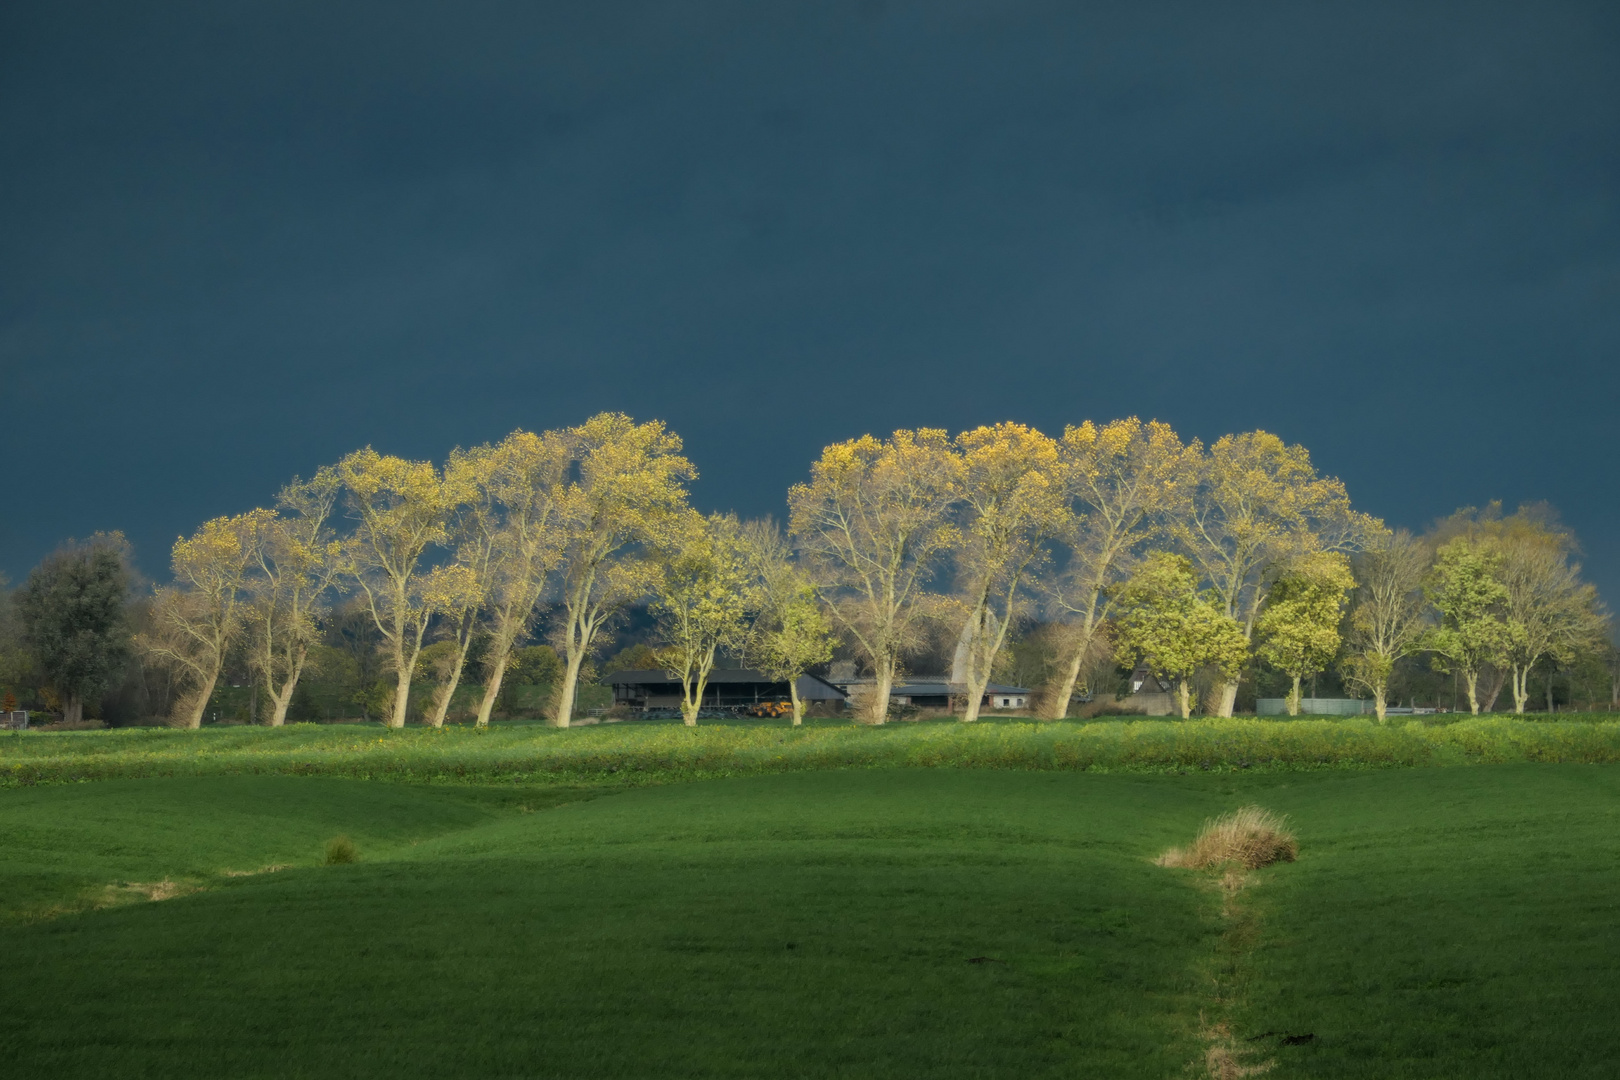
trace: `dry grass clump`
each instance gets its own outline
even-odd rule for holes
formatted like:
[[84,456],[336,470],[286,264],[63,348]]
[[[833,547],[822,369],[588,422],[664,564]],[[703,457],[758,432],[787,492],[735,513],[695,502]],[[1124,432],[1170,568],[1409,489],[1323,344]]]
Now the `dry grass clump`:
[[335,865],[350,864],[358,861],[359,853],[357,847],[347,836],[338,836],[328,841],[325,848],[325,856],[324,861],[326,865]]
[[1298,854],[1297,840],[1286,828],[1286,818],[1252,804],[1206,822],[1192,846],[1168,850],[1156,860],[1160,866],[1205,869],[1234,864],[1246,869],[1256,869],[1281,861],[1293,862]]

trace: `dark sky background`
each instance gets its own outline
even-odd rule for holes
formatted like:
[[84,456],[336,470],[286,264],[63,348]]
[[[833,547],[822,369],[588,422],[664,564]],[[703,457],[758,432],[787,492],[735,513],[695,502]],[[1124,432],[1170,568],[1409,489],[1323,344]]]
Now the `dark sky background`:
[[1463,504],[1550,499],[1584,539],[1589,572],[1612,601],[1620,595],[1620,487],[1614,467],[1620,324],[1620,6],[1611,2],[1319,4],[765,3],[130,3],[12,0],[0,8],[0,569],[16,580],[65,536],[125,529],[147,574],[164,574],[169,543],[208,517],[267,503],[280,483],[364,444],[418,458],[611,409],[671,423],[700,469],[699,505],[781,515],[784,492],[828,441],[905,426],[964,427],[1011,417],[1044,428],[1138,413],[1204,439],[1259,426],[1309,447],[1322,471],[1342,476],[1359,508],[1415,529]]

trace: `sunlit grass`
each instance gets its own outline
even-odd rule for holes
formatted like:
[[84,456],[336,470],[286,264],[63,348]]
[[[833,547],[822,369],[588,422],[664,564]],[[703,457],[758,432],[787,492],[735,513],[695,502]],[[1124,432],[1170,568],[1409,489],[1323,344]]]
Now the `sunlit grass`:
[[[406,784],[288,776],[223,776],[16,787],[0,792],[1,1046],[10,1076],[569,1076],[1155,1077],[1202,1075],[1212,1029],[1278,1076],[1520,1078],[1606,1075],[1620,991],[1610,969],[1620,943],[1620,771],[1591,765],[1110,775],[1053,770],[841,769],[636,788]],[[1299,858],[1250,873],[1240,950],[1205,875],[1161,870],[1153,856],[1196,835],[1200,823],[1256,803],[1287,818]],[[347,835],[364,858],[326,866],[327,842]]]
[[1409,721],[1380,726],[1369,719],[1122,720],[1048,723],[1002,719],[967,726],[949,720],[870,727],[844,722],[813,722],[798,730],[777,722],[706,724],[691,730],[678,723],[634,722],[560,730],[537,724],[391,730],[369,725],[295,725],[280,729],[232,727],[186,731],[151,729],[0,735],[0,786],[122,777],[274,773],[484,783],[575,782],[624,784],[806,770],[897,766],[1171,771],[1375,767],[1526,761],[1583,763],[1620,761],[1620,724],[1594,719],[1551,723],[1486,717],[1442,724]]

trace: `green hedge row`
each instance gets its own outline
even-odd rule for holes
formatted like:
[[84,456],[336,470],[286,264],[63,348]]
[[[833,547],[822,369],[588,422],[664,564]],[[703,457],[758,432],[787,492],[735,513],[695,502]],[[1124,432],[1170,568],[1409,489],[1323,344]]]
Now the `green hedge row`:
[[426,781],[497,783],[608,781],[633,783],[829,768],[912,767],[1157,771],[1402,766],[1513,761],[1620,763],[1620,724],[1596,721],[1532,722],[1489,716],[1435,727],[1413,722],[1380,726],[1367,719],[1236,719],[954,723],[950,721],[869,727],[837,722],[813,723],[797,730],[777,723],[703,725],[692,729],[668,723],[626,723],[559,730],[541,725],[498,725],[486,731],[463,727],[387,730],[374,725],[294,725],[284,728],[126,729],[90,732],[18,732],[0,736],[0,786],[132,777],[277,773]]

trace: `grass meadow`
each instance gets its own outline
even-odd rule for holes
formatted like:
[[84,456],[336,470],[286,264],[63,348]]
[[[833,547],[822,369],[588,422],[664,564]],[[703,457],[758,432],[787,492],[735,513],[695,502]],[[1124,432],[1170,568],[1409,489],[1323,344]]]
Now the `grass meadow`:
[[[1379,728],[1363,720],[847,725],[605,725],[562,732],[539,726],[390,732],[368,727],[25,733],[0,738],[0,1054],[8,1076],[271,1077],[1177,1077],[1265,1072],[1274,1077],[1611,1077],[1611,1027],[1620,1010],[1620,724],[1485,720]],[[1192,839],[1204,819],[1251,803],[1288,816],[1300,857],[1247,875],[1162,868],[1153,858]]]

